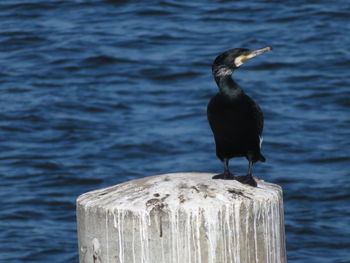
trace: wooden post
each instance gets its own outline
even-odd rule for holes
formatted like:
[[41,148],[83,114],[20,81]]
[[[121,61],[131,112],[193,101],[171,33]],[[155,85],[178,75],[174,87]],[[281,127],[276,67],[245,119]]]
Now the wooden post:
[[240,263],[287,263],[285,245],[282,189],[278,186],[259,180],[256,188],[242,184],[234,180],[212,180],[213,174],[201,173],[175,173],[148,177],[123,183],[118,185],[86,193],[80,196],[77,201],[77,211],[80,263],[227,263],[231,262]]

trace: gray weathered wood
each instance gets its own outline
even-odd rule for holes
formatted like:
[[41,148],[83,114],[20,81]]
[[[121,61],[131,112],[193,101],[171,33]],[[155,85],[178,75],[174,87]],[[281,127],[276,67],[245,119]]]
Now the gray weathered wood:
[[258,187],[254,188],[231,180],[211,180],[213,174],[201,173],[176,173],[148,177],[123,183],[118,185],[86,193],[80,196],[77,201],[77,211],[80,263],[188,263],[223,263],[227,262],[254,263],[282,263],[286,262],[282,190],[279,186],[258,180]]

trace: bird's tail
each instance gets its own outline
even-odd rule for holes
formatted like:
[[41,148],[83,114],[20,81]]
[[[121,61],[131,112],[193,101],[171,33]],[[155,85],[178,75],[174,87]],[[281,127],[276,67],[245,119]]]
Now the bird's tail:
[[260,153],[259,160],[259,161],[264,162],[266,161],[265,157],[261,154]]

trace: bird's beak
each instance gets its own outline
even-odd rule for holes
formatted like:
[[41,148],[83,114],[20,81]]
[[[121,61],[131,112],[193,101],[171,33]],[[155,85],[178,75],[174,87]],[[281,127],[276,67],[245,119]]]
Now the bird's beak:
[[273,49],[270,47],[266,47],[261,49],[255,50],[253,50],[247,55],[247,59],[249,59],[264,53],[268,51],[270,51]]
[[273,49],[270,47],[266,47],[261,49],[256,50],[252,50],[247,53],[249,54],[243,55],[242,55],[236,58],[234,62],[237,67],[238,67],[247,61],[247,60],[264,53],[268,51],[270,51]]

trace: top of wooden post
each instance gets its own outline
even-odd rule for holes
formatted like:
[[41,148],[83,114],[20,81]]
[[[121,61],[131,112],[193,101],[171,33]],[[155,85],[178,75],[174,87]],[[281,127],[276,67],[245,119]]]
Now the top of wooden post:
[[110,187],[85,193],[78,198],[78,203],[86,208],[95,206],[109,210],[110,209],[126,210],[135,212],[148,210],[153,207],[161,205],[164,208],[178,207],[181,206],[184,210],[188,209],[202,207],[218,207],[231,204],[236,199],[242,201],[245,199],[259,201],[257,200],[265,201],[271,199],[275,200],[281,198],[282,190],[280,186],[257,179],[258,187],[252,187],[241,183],[235,180],[211,179],[215,174],[193,172],[191,173],[175,173],[152,176],[130,181]]

